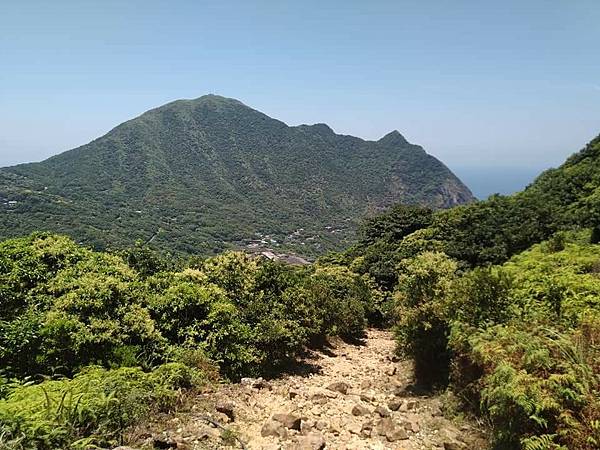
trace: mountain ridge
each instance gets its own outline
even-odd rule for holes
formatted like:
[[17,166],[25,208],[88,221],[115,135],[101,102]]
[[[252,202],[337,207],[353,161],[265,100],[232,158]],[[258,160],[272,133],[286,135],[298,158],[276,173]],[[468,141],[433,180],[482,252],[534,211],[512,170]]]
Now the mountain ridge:
[[[175,251],[192,252],[200,245],[202,253],[220,249],[231,243],[242,243],[262,234],[280,243],[301,227],[311,232],[299,239],[289,238],[284,248],[307,249],[307,238],[312,238],[308,253],[317,254],[351,240],[355,226],[362,216],[399,201],[445,207],[472,201],[472,193],[446,166],[419,146],[410,144],[396,129],[375,142],[337,133],[324,123],[290,126],[236,100],[211,94],[190,100],[177,100],[152,109],[118,125],[104,135],[84,145],[36,163],[29,163],[0,169],[0,197],[18,202],[0,216],[0,237],[11,237],[17,231],[6,216],[19,217],[25,231],[39,229],[70,234],[99,248],[131,244],[130,234],[143,241],[163,232],[159,243]],[[174,240],[191,240],[192,244],[172,245]],[[337,236],[323,230],[328,226],[339,231]]]

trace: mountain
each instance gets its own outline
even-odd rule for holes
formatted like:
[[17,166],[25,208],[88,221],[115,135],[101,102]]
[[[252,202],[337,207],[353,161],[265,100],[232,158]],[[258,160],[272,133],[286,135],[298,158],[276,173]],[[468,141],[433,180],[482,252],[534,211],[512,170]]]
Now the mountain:
[[413,257],[425,251],[442,251],[460,263],[463,268],[503,264],[514,255],[519,254],[533,245],[552,238],[556,247],[561,248],[562,232],[580,229],[591,229],[591,242],[600,243],[600,135],[581,150],[570,157],[558,168],[545,171],[521,192],[508,196],[494,195],[485,200],[435,212],[415,206],[398,205],[364,223],[358,243],[345,253],[344,258],[361,261],[352,267],[360,272],[369,273],[383,288],[392,289],[398,281],[397,266],[402,260]]
[[443,208],[473,201],[472,193],[449,169],[419,146],[411,144],[396,130],[377,141],[366,141],[355,137],[335,134],[326,124],[289,126],[235,100],[208,94],[195,100],[179,100],[149,111],[118,126],[105,135],[87,144],[40,162],[0,169],[0,239],[40,230],[70,234],[81,242],[100,248],[126,246],[138,241],[148,242],[160,249],[186,253],[210,253],[232,245],[280,247],[311,256],[353,241],[356,225],[362,217],[399,202]]

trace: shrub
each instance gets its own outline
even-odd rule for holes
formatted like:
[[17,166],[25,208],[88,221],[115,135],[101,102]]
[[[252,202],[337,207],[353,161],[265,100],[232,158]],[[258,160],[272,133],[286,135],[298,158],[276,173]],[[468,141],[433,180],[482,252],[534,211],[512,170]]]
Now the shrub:
[[565,233],[559,232],[553,235],[546,243],[546,247],[550,253],[558,252],[564,250],[566,241]]
[[35,373],[73,375],[82,367],[93,364],[105,367],[140,366],[146,369],[193,353],[217,362],[223,374],[233,379],[277,371],[300,353],[306,345],[328,334],[359,337],[366,323],[366,316],[374,312],[370,281],[342,267],[297,268],[254,259],[243,253],[230,252],[195,262],[195,266],[179,272],[164,272],[167,265],[142,248],[122,253],[137,270],[126,263],[121,256],[82,249],[67,239],[48,235],[35,236],[1,243],[6,252],[0,255],[0,266],[7,270],[0,277],[6,284],[7,311],[0,312],[0,363],[9,376],[24,377]]
[[484,331],[470,330],[470,334],[452,335],[451,344],[457,354],[467,355],[482,371],[481,379],[476,381],[480,389],[481,410],[490,418],[496,432],[497,445],[505,449],[533,448],[534,443],[547,440],[553,444],[547,448],[591,449],[595,448],[587,438],[595,434],[592,418],[600,414],[600,402],[596,399],[599,386],[597,376],[593,374],[592,361],[598,358],[598,348],[592,349],[588,341],[580,339],[580,332],[564,333],[542,326],[533,325],[525,327],[516,324],[493,326]]
[[590,243],[595,244],[596,244],[600,243],[600,226],[597,225],[592,228],[592,230],[590,239]]
[[106,446],[118,444],[125,429],[142,419],[153,409],[167,411],[175,407],[180,400],[180,389],[190,387],[202,381],[202,374],[180,364],[171,363],[160,367],[149,373],[136,368],[123,368],[112,370],[91,367],[82,371],[72,379],[51,380],[35,385],[24,385],[13,389],[6,399],[0,401],[0,446],[21,449],[89,448],[95,446]]
[[373,311],[373,305],[372,292],[366,280],[343,267],[326,266],[317,268],[308,281],[308,288],[317,301],[317,305],[321,312],[323,321],[322,330],[322,335],[338,335],[348,338],[357,338],[363,335],[367,315]]
[[[498,449],[555,449],[590,450],[598,447],[600,440],[600,377],[600,317],[598,313],[600,281],[591,269],[598,260],[598,248],[585,242],[577,235],[572,235],[562,250],[549,253],[546,244],[538,245],[515,257],[501,268],[482,269],[471,272],[455,283],[453,294],[457,320],[453,322],[449,344],[453,354],[452,380],[455,388],[470,400],[479,403],[481,413],[488,417],[494,428]],[[500,279],[481,275],[487,273],[492,274],[507,273],[512,281],[501,289],[497,289]],[[502,293],[489,302],[490,292]]]
[[78,246],[68,238],[42,233],[35,233],[28,237],[9,240],[0,243],[0,320],[9,320],[19,314],[30,306],[33,299],[28,296],[30,290],[48,281],[60,270],[73,264],[87,256],[90,252]]
[[447,346],[450,324],[447,295],[451,287],[457,266],[455,262],[442,253],[427,252],[402,263],[400,269],[401,273],[396,294],[398,322],[395,331],[400,351],[414,359],[417,379],[426,386],[447,382],[450,356]]
[[471,270],[455,281],[449,294],[450,300],[453,306],[453,319],[474,327],[481,327],[504,322],[518,314],[518,309],[512,296],[512,277],[507,271],[500,268],[483,267]]

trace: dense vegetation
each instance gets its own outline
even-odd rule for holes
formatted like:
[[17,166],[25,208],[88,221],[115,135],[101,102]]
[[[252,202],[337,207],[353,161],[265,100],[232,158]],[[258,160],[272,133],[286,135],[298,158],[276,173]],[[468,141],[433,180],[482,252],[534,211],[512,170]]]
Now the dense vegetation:
[[365,214],[397,202],[424,204],[436,207],[445,207],[473,200],[471,193],[445,166],[418,146],[410,144],[396,131],[375,142],[336,134],[324,124],[290,127],[232,99],[210,95],[194,100],[177,101],[153,110],[120,125],[104,136],[88,144],[39,163],[0,169],[0,238],[14,237],[37,231],[47,231],[70,235],[78,241],[98,249],[128,247],[139,239],[158,249],[181,253],[208,255],[250,240],[265,240],[265,246],[291,249],[303,255],[317,255],[328,249],[339,249],[353,241],[356,223]]
[[397,284],[396,268],[401,261],[425,251],[438,251],[443,252],[457,261],[461,269],[503,263],[512,256],[550,237],[558,231],[571,229],[575,227],[591,227],[597,242],[600,236],[600,137],[596,137],[582,150],[571,157],[560,167],[545,172],[522,192],[511,196],[494,195],[486,200],[435,212],[426,208],[399,205],[381,215],[364,223],[359,243],[335,258],[348,264],[352,263],[355,270],[360,273],[368,273],[384,288],[391,290]]
[[[0,242],[0,446],[44,449],[116,444],[126,428],[152,411],[170,411],[181,403],[182,393],[219,375],[229,379],[280,372],[308,346],[320,344],[327,335],[358,338],[368,322],[393,325],[400,353],[413,357],[418,381],[432,388],[450,388],[471,412],[484,416],[493,430],[497,450],[588,450],[600,448],[600,136],[557,169],[545,172],[523,192],[439,211],[432,207],[399,205],[363,223],[358,243],[342,253],[329,255],[308,267],[285,266],[231,251],[213,257],[165,258],[144,245],[112,252],[93,251],[61,235],[37,233]],[[299,226],[315,234],[331,224],[351,223],[366,210],[400,199],[442,206],[470,199],[459,183],[444,167],[394,133],[375,143],[336,135],[323,125],[291,128],[231,100],[208,96],[197,101],[173,103],[125,124],[93,143],[42,163],[0,171],[5,199],[17,199],[0,215],[6,235],[39,227],[74,232],[87,243],[120,247],[138,236],[178,252],[188,252],[202,242],[201,252],[220,249],[226,240],[239,239],[267,229],[272,236],[286,236]],[[302,172],[315,177],[300,180]]]
[[117,442],[122,431],[152,408],[166,410],[177,405],[179,392],[211,377],[217,366],[223,376],[231,379],[277,372],[301,353],[307,345],[319,344],[328,334],[351,338],[360,337],[368,318],[374,315],[376,302],[367,279],[343,268],[317,265],[298,268],[250,258],[243,253],[225,253],[210,259],[192,259],[186,264],[169,263],[142,247],[117,255],[89,250],[62,236],[40,233],[0,242],[0,442],[18,448],[62,448],[71,444],[84,448],[92,444],[103,445]]
[[441,253],[423,253],[405,264],[397,292],[399,320],[396,328],[401,348],[416,359],[417,374],[427,383],[451,381],[453,389],[488,418],[496,433],[497,447],[504,449],[595,449],[600,445],[600,348],[599,344],[600,332],[600,247],[589,243],[589,232],[578,239],[568,240],[559,252],[551,241],[537,245],[501,266],[478,268],[463,274],[456,272],[456,263]]
[[418,379],[428,386],[448,386],[464,400],[468,408],[486,418],[494,431],[496,448],[506,450],[592,450],[600,446],[600,136],[557,169],[546,172],[524,191],[511,197],[493,196],[485,201],[438,212],[423,208],[399,206],[365,223],[360,243],[344,253],[323,258],[330,262],[350,266],[357,274],[369,274],[383,291],[391,310],[400,353],[413,357]]

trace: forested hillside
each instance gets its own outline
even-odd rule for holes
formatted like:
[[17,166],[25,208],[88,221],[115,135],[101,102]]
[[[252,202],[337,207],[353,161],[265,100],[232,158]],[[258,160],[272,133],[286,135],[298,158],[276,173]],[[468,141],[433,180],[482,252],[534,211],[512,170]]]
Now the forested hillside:
[[596,138],[558,168],[544,173],[522,192],[508,197],[494,196],[485,201],[437,212],[425,208],[398,206],[364,224],[361,243],[342,254],[323,259],[350,267],[357,273],[375,280],[387,302],[390,322],[395,330],[400,354],[414,358],[416,375],[423,384],[439,388],[448,387],[463,403],[463,408],[486,418],[493,430],[496,449],[593,450],[600,446],[600,138]]
[[600,234],[600,137],[596,137],[582,150],[571,157],[559,168],[546,171],[522,192],[511,196],[494,195],[486,200],[437,212],[427,208],[399,205],[363,224],[359,243],[345,251],[343,258],[346,262],[352,261],[357,271],[369,274],[382,285],[390,289],[396,282],[395,268],[400,261],[424,251],[441,251],[458,261],[461,268],[503,263],[512,256],[548,238],[558,231],[571,229],[575,227],[591,227],[596,240]]
[[398,202],[427,205],[438,208],[452,206],[473,200],[471,193],[451,171],[420,147],[409,143],[396,130],[377,141],[366,141],[350,136],[337,135],[325,124],[290,127],[235,100],[208,94],[195,100],[180,100],[152,110],[120,125],[104,136],[88,144],[41,162],[0,169],[0,237],[7,238],[35,231],[48,231],[68,234],[78,241],[100,249],[125,247],[139,240],[161,250],[192,254],[210,254],[237,245],[253,245],[291,250],[307,256],[322,254],[325,250],[340,249],[354,241],[356,225],[363,216]]

